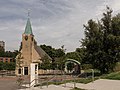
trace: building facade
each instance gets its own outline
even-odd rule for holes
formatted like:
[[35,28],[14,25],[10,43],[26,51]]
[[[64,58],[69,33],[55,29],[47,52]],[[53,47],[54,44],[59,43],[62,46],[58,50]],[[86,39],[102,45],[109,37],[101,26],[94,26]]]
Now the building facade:
[[3,63],[7,62],[6,63],[14,62],[16,61],[12,58],[8,57],[0,57],[0,62],[5,62]]
[[24,33],[22,35],[22,41],[20,53],[17,55],[16,60],[16,71],[15,69],[16,75],[30,75],[30,71],[31,69],[30,64],[33,63],[40,63],[42,58],[42,57],[47,56],[51,59],[43,49],[38,46],[37,47],[37,42],[35,41],[34,36],[32,31],[31,22],[30,24],[30,19],[28,18]]
[[1,47],[4,51],[5,49],[5,42],[4,41],[0,41],[0,49]]

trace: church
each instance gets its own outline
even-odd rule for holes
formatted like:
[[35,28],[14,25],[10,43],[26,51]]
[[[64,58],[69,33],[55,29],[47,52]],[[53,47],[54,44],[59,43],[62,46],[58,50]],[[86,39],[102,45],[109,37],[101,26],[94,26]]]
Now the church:
[[31,69],[30,64],[33,63],[40,63],[42,62],[42,58],[45,56],[46,56],[50,59],[52,58],[39,46],[37,46],[37,43],[35,39],[34,40],[34,36],[33,34],[31,24],[29,16],[27,22],[24,33],[22,35],[22,40],[20,52],[17,56],[16,59],[16,69],[15,71],[16,75],[30,75],[30,71]]

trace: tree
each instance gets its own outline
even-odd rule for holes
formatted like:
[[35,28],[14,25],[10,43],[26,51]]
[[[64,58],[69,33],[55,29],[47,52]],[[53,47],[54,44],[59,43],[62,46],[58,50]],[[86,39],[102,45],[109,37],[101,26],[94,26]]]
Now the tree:
[[6,51],[0,51],[0,57],[10,57],[15,59],[15,58],[19,52],[16,50],[13,51],[15,52],[8,51],[4,52]]
[[99,27],[99,26],[95,21],[91,20],[89,20],[88,23],[88,25],[84,25],[85,29],[85,35],[86,35],[84,40],[83,38],[82,44],[85,48],[86,49],[85,52],[86,50],[85,57],[86,63],[89,63],[93,65],[95,67],[93,68],[98,68],[99,69],[98,65],[99,65],[102,60],[100,60],[102,59],[97,57],[101,57],[102,51],[101,52],[103,38],[102,37],[103,34]]
[[74,63],[71,63],[71,62],[67,64],[67,70],[69,70],[71,72],[72,71],[74,67]]
[[[97,24],[95,21],[91,20],[88,21],[88,25],[84,25],[85,29],[85,37],[86,38],[82,39],[82,46],[84,47],[85,51],[85,62],[88,63],[92,64],[94,68],[98,69],[102,72],[100,73],[107,73],[113,70],[113,69],[115,65],[117,61],[118,63],[118,57],[120,56],[119,51],[120,53],[120,33],[119,35],[120,30],[119,25],[120,21],[120,17],[118,16],[112,17],[112,11],[108,6],[106,12],[107,13],[103,13],[103,17]],[[115,32],[117,31],[118,33]]]
[[55,56],[53,60],[54,60],[53,63],[52,67],[54,65],[53,69],[56,69],[63,70],[65,65],[63,64],[65,64],[65,60],[66,58],[65,54],[66,48],[65,50],[64,45],[62,45],[61,48],[57,49],[56,50]]
[[[112,17],[112,11],[108,6],[107,9],[106,13],[103,13],[103,17],[104,16],[101,20],[103,23],[103,29],[104,33],[103,40],[103,48],[104,56],[103,60],[107,62],[105,65],[106,65],[106,72],[113,71],[113,69],[118,61],[117,58],[118,60],[117,56],[120,44],[119,39],[120,41],[119,37],[120,39],[120,34],[118,35],[115,34],[115,30],[116,32],[120,31],[120,29],[116,28],[119,27],[118,23],[120,23],[120,21],[119,22],[114,19],[115,17]],[[120,19],[120,17],[116,17],[119,21]]]
[[62,49],[63,48],[56,49],[51,46],[48,46],[44,44],[45,45],[40,45],[41,48],[53,59],[57,57],[60,57],[66,54],[64,52]]
[[75,53],[76,51],[79,56],[79,61],[81,64],[84,63],[85,53],[85,48],[81,47],[82,48],[76,48],[76,49]]
[[56,58],[55,59],[55,63],[54,61],[55,65],[55,69],[56,68],[60,70],[64,70],[66,57],[65,58],[65,54],[64,56]]
[[43,70],[51,69],[51,63],[52,63],[50,59],[49,60],[48,56],[44,56],[42,59],[42,63],[39,63],[39,69],[45,69]]
[[[44,44],[45,45],[40,45],[40,46],[52,59],[53,60],[49,62],[49,60],[45,60],[44,58],[44,63],[48,63],[50,64],[51,68],[52,69],[59,68],[60,70],[62,66],[63,69],[63,63],[65,55],[65,51],[64,46],[65,45],[61,46],[61,48],[56,49],[51,46],[48,46]],[[45,64],[43,65],[47,66]],[[44,69],[45,69],[45,68],[44,67]]]
[[15,62],[8,63],[4,62],[0,62],[0,70],[15,70]]
[[81,61],[81,58],[77,52],[70,52],[66,54],[66,58],[70,59],[74,59],[78,61]]

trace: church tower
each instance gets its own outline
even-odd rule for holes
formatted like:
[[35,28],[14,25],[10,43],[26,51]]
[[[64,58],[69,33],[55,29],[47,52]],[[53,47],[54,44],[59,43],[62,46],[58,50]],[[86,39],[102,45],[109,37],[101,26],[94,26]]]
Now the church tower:
[[31,26],[30,19],[28,18],[26,26],[25,31],[22,35],[22,52],[23,56],[27,63],[28,62],[33,62],[29,60],[32,60],[32,48],[34,45],[34,35],[33,35]]
[[[21,47],[20,54],[17,55],[16,60],[16,75],[30,75],[30,71],[31,69],[30,64],[33,63],[37,63],[41,62],[42,57],[47,56],[48,56],[49,59],[51,59],[47,53],[41,48],[38,46],[37,47],[37,42],[35,41],[34,36],[32,30],[30,19],[29,16],[27,22],[24,33],[22,35],[22,42]],[[18,65],[19,64],[21,65]]]

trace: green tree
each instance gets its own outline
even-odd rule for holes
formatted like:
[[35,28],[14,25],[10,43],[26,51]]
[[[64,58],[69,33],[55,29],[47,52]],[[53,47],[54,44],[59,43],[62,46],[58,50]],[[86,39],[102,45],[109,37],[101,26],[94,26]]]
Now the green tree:
[[71,63],[71,62],[67,64],[67,70],[72,71],[74,67],[74,63]]
[[57,57],[60,57],[66,54],[64,52],[62,49],[63,48],[56,49],[51,46],[48,46],[44,44],[45,45],[40,45],[41,48],[53,59]]
[[103,46],[101,45],[103,45],[102,40],[103,42],[103,36],[101,35],[103,35],[102,31],[101,31],[99,26],[95,21],[91,20],[89,20],[88,23],[88,25],[84,25],[85,29],[85,40],[84,38],[82,44],[86,50],[84,51],[86,51],[85,56],[86,63],[89,63],[93,65],[95,69],[96,67],[98,69],[103,67],[99,66],[101,67],[98,67],[100,63],[102,60],[102,58],[100,58],[102,54],[102,51],[101,50]]
[[[119,28],[118,30],[119,25],[118,27],[118,21],[115,21],[115,17],[119,20],[120,18],[120,17],[116,17],[117,16],[113,17],[112,16],[112,11],[108,6],[107,9],[106,13],[103,13],[103,17],[104,16],[101,20],[103,23],[103,29],[104,33],[103,40],[103,48],[104,56],[103,60],[107,62],[105,65],[106,65],[106,72],[113,71],[113,69],[118,61],[117,55],[119,51],[120,41],[119,43],[120,33],[119,35],[115,33],[116,32],[118,33],[120,30]],[[120,21],[119,22],[120,24]]]
[[17,57],[18,51],[16,50],[13,51],[15,52],[8,51],[4,52],[6,51],[0,51],[0,57],[10,57],[15,59],[16,55]]
[[54,61],[54,66],[55,64],[54,70],[56,68],[60,70],[63,70],[65,66],[65,64],[64,66],[66,58],[65,54],[66,48],[65,50],[64,45],[62,45],[61,48],[57,49],[57,53],[55,58]]
[[79,56],[78,52],[70,52],[66,54],[66,58],[73,59],[78,60],[76,61],[81,61],[81,57]]
[[15,70],[15,62],[8,63],[6,62],[0,62],[0,70]]
[[[51,67],[51,69],[59,68],[59,70],[62,66],[63,68],[63,63],[65,55],[64,45],[62,46],[60,47],[62,48],[56,49],[51,46],[48,46],[44,44],[45,45],[40,45],[40,46],[52,59],[53,60],[49,62],[49,60],[45,60],[44,58],[44,63],[49,63]],[[44,67],[44,69],[45,69],[45,68]]]
[[52,61],[46,56],[45,55],[42,59],[42,63],[39,63],[39,69],[45,69],[43,70],[51,69],[51,65]]
[[98,69],[102,72],[100,73],[107,73],[113,70],[114,67],[119,60],[118,60],[120,56],[119,51],[120,53],[120,36],[119,31],[120,33],[120,29],[119,22],[120,24],[120,19],[119,15],[118,15],[114,17],[112,17],[112,11],[108,6],[106,12],[107,13],[103,13],[103,17],[97,24],[95,21],[91,20],[88,21],[88,25],[84,25],[85,29],[85,37],[82,41],[82,45],[85,49],[85,59],[86,63],[89,63],[93,65],[93,67]]

